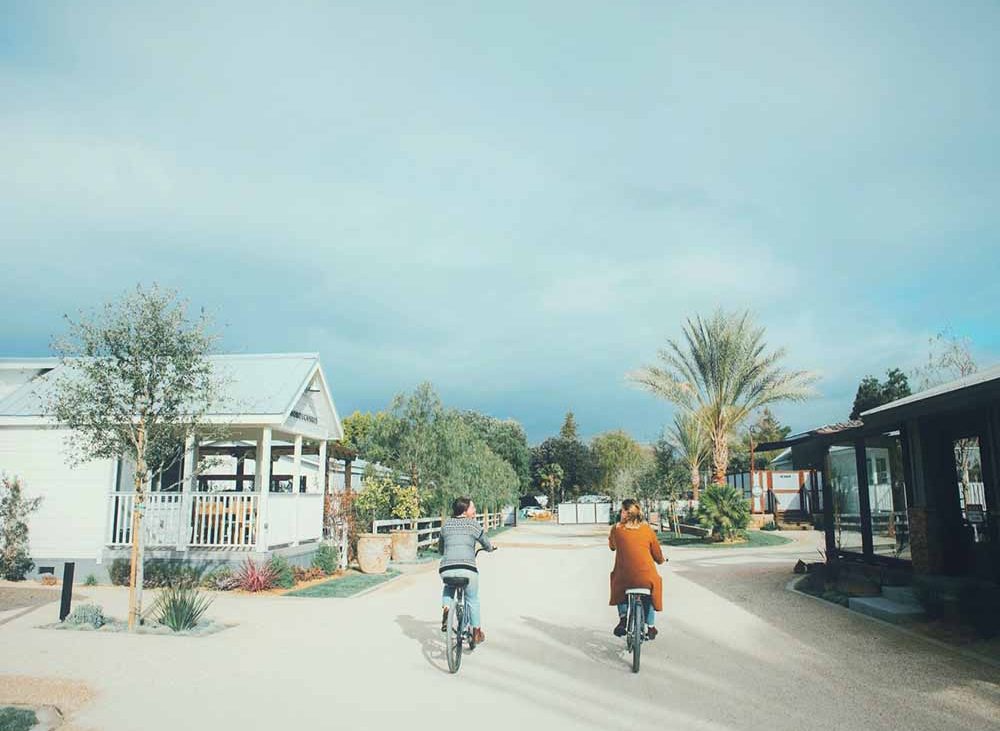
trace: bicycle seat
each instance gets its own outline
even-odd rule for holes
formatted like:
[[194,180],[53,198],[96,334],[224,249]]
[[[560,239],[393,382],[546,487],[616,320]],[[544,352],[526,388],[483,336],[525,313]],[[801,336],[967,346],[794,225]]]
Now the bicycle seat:
[[443,577],[443,581],[447,586],[454,587],[466,587],[470,580],[466,577]]
[[643,595],[647,596],[651,595],[651,590],[647,588],[632,588],[626,590],[625,594]]

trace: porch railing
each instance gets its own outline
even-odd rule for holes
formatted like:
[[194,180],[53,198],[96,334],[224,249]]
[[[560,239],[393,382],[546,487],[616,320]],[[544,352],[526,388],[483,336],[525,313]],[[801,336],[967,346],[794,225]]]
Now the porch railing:
[[256,544],[258,516],[257,504],[258,496],[252,493],[236,494],[193,494],[189,495],[192,502],[190,547],[250,547]]

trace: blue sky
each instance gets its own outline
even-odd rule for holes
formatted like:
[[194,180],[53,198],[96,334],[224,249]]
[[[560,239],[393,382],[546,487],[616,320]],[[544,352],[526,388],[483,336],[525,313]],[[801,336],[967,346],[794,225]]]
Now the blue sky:
[[625,373],[650,360],[688,315],[722,306],[753,309],[774,344],[788,348],[788,365],[820,372],[819,398],[775,410],[796,429],[845,417],[860,377],[922,362],[928,336],[947,326],[972,338],[982,364],[1000,361],[997,294],[1000,163],[996,123],[1000,102],[1000,6],[995,3],[842,2],[460,3],[16,3],[0,0],[0,312],[0,355],[44,354],[65,313],[100,302],[139,282],[159,281],[215,314],[229,352],[319,351],[342,412],[382,407],[394,393],[429,378],[451,405],[520,419],[534,441],[551,434],[572,408],[585,435],[621,426],[643,439],[655,438],[671,409],[626,384]]

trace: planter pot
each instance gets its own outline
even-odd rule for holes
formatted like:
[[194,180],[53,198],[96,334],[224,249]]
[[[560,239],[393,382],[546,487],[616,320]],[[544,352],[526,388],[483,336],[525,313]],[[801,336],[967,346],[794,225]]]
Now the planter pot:
[[358,558],[360,569],[363,573],[374,574],[386,573],[391,552],[392,540],[391,535],[383,534],[362,534],[358,540]]
[[399,562],[412,562],[417,560],[418,546],[418,535],[417,531],[409,530],[396,531],[391,533],[392,549],[392,560]]

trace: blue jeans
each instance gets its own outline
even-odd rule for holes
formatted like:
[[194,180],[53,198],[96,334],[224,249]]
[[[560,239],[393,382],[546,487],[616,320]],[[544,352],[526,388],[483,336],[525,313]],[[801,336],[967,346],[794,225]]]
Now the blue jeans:
[[[646,605],[646,624],[649,628],[655,626],[655,613],[651,600],[645,597],[640,599]],[[618,612],[620,617],[625,617],[628,612],[628,603],[617,604]]]
[[[469,582],[465,589],[465,595],[469,610],[468,622],[470,626],[476,628],[481,627],[481,609],[479,595],[479,578],[477,572],[467,569],[448,569],[440,573],[442,578],[448,577],[455,578],[468,578]],[[444,584],[442,595],[442,606],[451,606],[455,596],[455,588]]]

